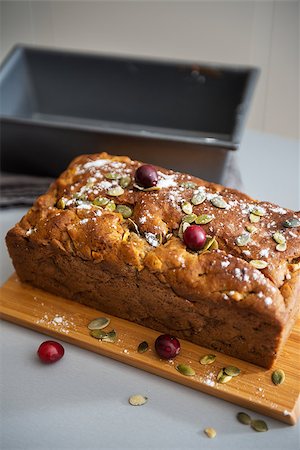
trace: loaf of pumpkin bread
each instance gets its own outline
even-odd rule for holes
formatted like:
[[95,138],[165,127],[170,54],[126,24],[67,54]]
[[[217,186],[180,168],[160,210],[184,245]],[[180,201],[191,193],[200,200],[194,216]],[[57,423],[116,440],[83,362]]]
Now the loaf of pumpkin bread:
[[[150,166],[154,179],[144,183],[138,181],[137,170],[143,164],[125,157],[112,156],[104,153],[79,156],[51,186],[48,192],[37,199],[34,205],[16,226],[7,233],[7,245],[17,273],[21,281],[125,319],[268,368],[272,365],[289,334],[299,312],[300,298],[300,214],[266,202],[259,202],[237,191],[184,174]],[[193,233],[186,232],[200,231],[200,243],[193,245]]]

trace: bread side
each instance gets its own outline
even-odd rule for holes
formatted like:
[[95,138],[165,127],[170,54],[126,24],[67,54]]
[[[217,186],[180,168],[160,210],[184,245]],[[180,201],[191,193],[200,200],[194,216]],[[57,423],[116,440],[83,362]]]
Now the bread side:
[[[300,301],[300,227],[288,228],[282,225],[289,219],[300,219],[300,215],[266,202],[256,202],[244,194],[186,175],[158,168],[159,179],[158,190],[144,191],[134,185],[134,173],[141,163],[122,157],[112,157],[105,154],[78,157],[52,186],[46,194],[38,199],[26,216],[7,234],[7,244],[17,272],[21,280],[104,311],[163,332],[169,332],[177,336],[265,367],[270,367],[284,342],[296,318]],[[193,252],[187,249],[181,238],[181,225],[187,216],[182,209],[183,201],[191,202],[191,197],[202,192],[205,198],[199,205],[193,205],[193,215],[210,215],[213,219],[202,228],[218,242],[205,252]],[[283,251],[277,250],[274,235],[277,231],[284,236],[287,248]],[[131,218],[124,218],[112,205],[127,205],[132,211]],[[263,261],[268,265],[260,271],[253,266],[253,261]],[[113,195],[111,189],[121,184],[125,187],[120,195]],[[241,246],[239,236],[249,232],[246,244]],[[227,204],[221,208],[214,205],[216,196]],[[99,197],[111,201],[99,207]],[[257,214],[254,223],[249,219],[255,210]],[[250,226],[252,232],[245,231]]]

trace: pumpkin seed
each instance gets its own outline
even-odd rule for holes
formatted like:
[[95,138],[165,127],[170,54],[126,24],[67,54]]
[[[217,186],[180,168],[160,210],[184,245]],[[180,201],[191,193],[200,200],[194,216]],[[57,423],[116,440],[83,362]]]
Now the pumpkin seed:
[[123,176],[125,177],[121,177],[120,181],[119,179],[119,184],[123,189],[127,187],[128,187],[131,182],[131,178],[128,176]]
[[183,234],[185,231],[190,225],[190,223],[186,222],[181,222],[178,232],[178,237],[181,239],[183,239]]
[[66,205],[65,199],[64,198],[60,198],[57,202],[56,207],[59,209],[65,209]]
[[201,250],[201,252],[205,252],[206,251],[212,247],[215,241],[215,237],[207,236],[206,238],[206,242],[204,246]]
[[211,202],[213,205],[214,206],[221,209],[226,209],[226,208],[228,205],[224,199],[220,196],[216,196],[211,199]]
[[235,377],[239,375],[241,371],[238,367],[232,366],[228,366],[223,369],[225,374],[231,376],[231,377]]
[[147,341],[145,341],[141,342],[138,346],[138,353],[145,353],[149,348],[149,343],[148,345]]
[[265,261],[261,260],[252,260],[251,259],[250,264],[257,269],[263,269],[267,267],[268,265],[269,264]]
[[131,208],[125,205],[117,205],[116,209],[118,213],[122,214],[123,218],[126,219],[132,216],[132,212],[133,213]]
[[106,179],[115,180],[119,178],[119,174],[110,172],[111,173],[105,173],[104,176]]
[[176,368],[182,375],[189,376],[194,376],[195,374],[195,372],[193,368],[185,364],[180,364],[176,366]]
[[95,329],[91,331],[90,335],[95,338],[105,342],[111,342],[111,343],[115,342],[117,335],[115,331],[116,330],[113,330],[107,333],[104,331],[100,329]]
[[279,385],[283,383],[285,379],[285,374],[283,370],[279,369],[276,369],[272,374],[272,381],[275,385]]
[[283,222],[283,226],[287,228],[293,228],[300,227],[300,219],[296,218],[289,218]]
[[203,365],[207,365],[211,364],[215,361],[216,357],[217,356],[212,354],[208,354],[204,356],[200,359],[200,363]]
[[128,218],[129,226],[129,228],[134,230],[135,234],[136,233],[139,237],[140,235],[139,229],[137,225],[132,219]]
[[105,207],[105,209],[112,212],[115,211],[116,207],[116,206],[113,200],[110,200]]
[[104,206],[108,204],[110,200],[105,197],[98,197],[94,199],[93,204],[97,206]]
[[209,248],[211,250],[215,250],[219,248],[218,241],[217,243],[216,237],[211,244]]
[[88,329],[91,330],[100,330],[108,326],[110,322],[110,319],[105,317],[99,317],[99,318],[92,320],[88,325]]
[[256,215],[252,213],[250,213],[249,218],[251,223],[258,223],[260,220],[260,216]]
[[181,206],[182,211],[187,214],[192,214],[193,210],[193,207],[191,203],[187,202],[183,202]]
[[215,438],[217,434],[215,429],[210,427],[209,428],[205,428],[204,431],[207,436],[212,439],[213,438]]
[[192,213],[187,215],[182,218],[182,222],[186,222],[190,224],[194,222],[196,220],[197,216],[196,214]]
[[180,184],[180,187],[183,187],[189,189],[194,189],[198,186],[193,182],[187,181],[189,182],[184,182]]
[[196,206],[202,203],[206,200],[206,196],[205,192],[201,191],[199,191],[194,194],[191,200],[191,203]]
[[142,395],[138,394],[130,396],[128,400],[131,405],[134,406],[140,406],[144,404],[148,401],[148,398]]
[[113,331],[108,332],[106,336],[104,336],[101,340],[106,342],[110,342],[112,343],[116,341],[117,335],[115,330],[111,330]]
[[268,431],[268,427],[266,423],[262,420],[252,420],[251,422],[251,426],[255,431],[260,432],[264,432]]
[[95,329],[90,332],[90,335],[95,338],[101,340],[106,336],[107,336],[107,332],[104,331],[99,329]]
[[237,417],[238,421],[243,424],[246,425],[250,425],[251,423],[251,417],[247,414],[243,412],[239,412],[236,417]]
[[251,213],[255,215],[260,217],[264,216],[266,212],[265,213],[265,209],[259,206],[256,206],[251,209]]
[[277,231],[277,232],[274,233],[273,236],[272,235],[274,241],[279,244],[284,244],[286,241],[285,236],[281,233]]
[[244,246],[248,244],[250,242],[251,238],[250,233],[248,232],[246,232],[237,237],[236,242],[237,245],[240,246]]
[[119,196],[123,194],[124,194],[124,189],[120,186],[119,185],[114,187],[113,187],[107,190],[107,194],[110,196]]
[[[247,224],[249,225],[245,225],[247,226],[245,227],[248,232],[251,233],[255,232],[257,229],[253,224]],[[256,217],[258,217],[257,215]]]
[[217,376],[217,381],[222,384],[224,384],[228,382],[232,379],[232,376],[228,375],[224,372],[224,368],[222,368],[219,372]]
[[281,244],[277,244],[276,246],[276,250],[282,252],[286,251],[287,247],[287,244],[285,243]]
[[213,220],[214,216],[206,214],[204,214],[197,216],[197,218],[195,219],[195,223],[199,225],[202,224],[207,224]]

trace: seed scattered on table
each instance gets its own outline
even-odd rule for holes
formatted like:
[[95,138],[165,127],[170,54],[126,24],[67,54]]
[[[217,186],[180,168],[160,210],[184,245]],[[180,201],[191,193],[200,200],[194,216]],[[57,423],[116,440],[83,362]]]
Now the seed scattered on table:
[[139,394],[135,394],[135,395],[130,396],[128,400],[131,405],[134,406],[140,406],[144,404],[148,401],[148,398],[145,396]]
[[210,438],[211,438],[211,439],[216,437],[217,434],[215,429],[210,427],[204,429],[204,433]]

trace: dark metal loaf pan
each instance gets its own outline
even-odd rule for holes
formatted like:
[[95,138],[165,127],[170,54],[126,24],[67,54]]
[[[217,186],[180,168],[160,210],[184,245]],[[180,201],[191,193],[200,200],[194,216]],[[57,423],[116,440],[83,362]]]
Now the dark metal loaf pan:
[[190,173],[212,181],[222,182],[230,151],[238,147],[258,72],[255,68],[226,66],[196,63],[168,62],[88,54],[16,46],[2,64],[0,74],[1,165],[3,171],[17,172],[50,176],[57,176],[75,156],[84,153],[105,151],[115,154],[127,154],[134,158]]

